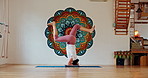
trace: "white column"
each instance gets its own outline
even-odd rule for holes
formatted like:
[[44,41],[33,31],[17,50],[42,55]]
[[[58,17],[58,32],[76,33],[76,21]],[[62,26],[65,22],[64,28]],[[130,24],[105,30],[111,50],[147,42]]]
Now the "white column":
[[9,11],[8,7],[9,9],[8,4],[8,0],[0,0],[0,24],[1,22],[0,27],[0,37],[1,35],[0,40],[0,66],[2,64],[6,64],[7,62],[7,57],[8,53],[7,50],[8,52],[8,47],[7,43],[8,35],[7,37],[8,33],[8,26],[5,25],[8,25],[9,21],[7,20],[9,20],[8,16],[9,18],[8,13],[8,9]]

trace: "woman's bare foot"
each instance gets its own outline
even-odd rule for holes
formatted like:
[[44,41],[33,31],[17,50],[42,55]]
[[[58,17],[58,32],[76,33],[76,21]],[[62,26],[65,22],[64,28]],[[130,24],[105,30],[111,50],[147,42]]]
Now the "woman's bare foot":
[[90,31],[88,32],[93,33],[94,29],[95,31],[95,26],[93,26],[90,30]]
[[51,26],[55,26],[55,21],[51,22],[46,25]]

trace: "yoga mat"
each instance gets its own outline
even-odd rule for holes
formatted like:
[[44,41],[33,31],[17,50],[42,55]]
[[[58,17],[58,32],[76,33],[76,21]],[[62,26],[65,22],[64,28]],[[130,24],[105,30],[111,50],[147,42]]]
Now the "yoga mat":
[[36,66],[38,69],[38,67],[42,68],[46,67],[44,68],[59,68],[72,67],[81,67],[86,68],[84,67],[91,68],[101,68],[101,66],[81,66],[75,65],[73,66],[67,65],[63,66]]

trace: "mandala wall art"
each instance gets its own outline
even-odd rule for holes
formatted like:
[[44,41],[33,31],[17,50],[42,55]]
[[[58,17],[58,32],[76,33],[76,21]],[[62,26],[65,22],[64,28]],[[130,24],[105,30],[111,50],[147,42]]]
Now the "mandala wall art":
[[[67,8],[64,10],[59,10],[55,12],[54,16],[49,18],[47,22],[48,23],[52,22],[53,20],[56,21],[56,25],[59,35],[58,33],[59,38],[61,36],[68,35],[72,28],[75,24],[78,24],[82,26],[87,28],[91,28],[93,26],[93,22],[91,18],[87,17],[84,11],[80,10],[74,10],[76,9],[69,7],[71,8]],[[76,48],[76,52],[78,56],[81,56],[85,54],[88,48],[89,49],[93,44],[93,39],[95,35],[95,31],[94,29],[93,33],[90,33],[83,31],[78,30],[76,36],[76,45],[75,43]],[[57,55],[62,56],[67,56],[66,51],[66,42],[60,42],[54,41],[53,37],[53,33],[52,33],[53,31],[52,26],[48,26],[45,30],[45,35],[47,39],[47,43],[50,48],[53,49],[54,49],[54,51]]]

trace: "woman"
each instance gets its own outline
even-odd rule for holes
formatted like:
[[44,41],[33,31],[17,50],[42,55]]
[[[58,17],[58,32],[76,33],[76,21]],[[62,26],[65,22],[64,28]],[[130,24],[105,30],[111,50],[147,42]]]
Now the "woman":
[[77,24],[75,25],[74,26],[71,31],[69,35],[65,35],[65,36],[58,37],[58,32],[56,27],[56,23],[54,20],[53,22],[46,24],[49,26],[53,26],[53,33],[54,41],[65,42],[67,42],[66,49],[67,55],[69,59],[68,61],[68,65],[80,65],[78,63],[79,59],[77,58],[76,51],[75,42],[76,44],[76,34],[78,29],[82,31],[85,31],[91,33],[94,31],[95,27],[94,25],[91,29],[90,29],[83,27]]

